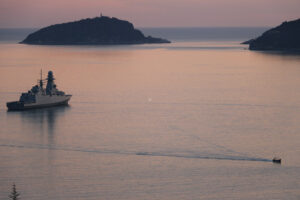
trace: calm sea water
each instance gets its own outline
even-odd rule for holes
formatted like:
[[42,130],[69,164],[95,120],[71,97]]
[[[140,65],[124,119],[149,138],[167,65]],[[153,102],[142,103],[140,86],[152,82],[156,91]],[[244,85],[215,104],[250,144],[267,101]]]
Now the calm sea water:
[[[22,39],[24,34],[19,32],[2,37],[0,47],[0,199],[7,199],[14,182],[23,199],[70,200],[94,200],[102,199],[133,200],[148,199],[167,200],[184,199],[188,200],[205,199],[213,200],[226,199],[264,200],[275,199],[300,200],[300,92],[300,55],[256,52],[249,51],[238,43],[261,33],[256,29],[251,29],[251,37],[231,28],[233,38],[227,36],[221,37],[219,32],[211,32],[212,38],[195,34],[198,30],[152,29],[143,31],[175,40],[173,44],[116,46],[35,46],[16,44],[15,41]],[[48,70],[53,70],[58,88],[73,95],[69,106],[20,112],[7,112],[5,102],[19,99],[20,93],[29,90],[39,77],[40,68],[46,74]],[[283,158],[282,165],[274,164],[270,160],[275,156]]]

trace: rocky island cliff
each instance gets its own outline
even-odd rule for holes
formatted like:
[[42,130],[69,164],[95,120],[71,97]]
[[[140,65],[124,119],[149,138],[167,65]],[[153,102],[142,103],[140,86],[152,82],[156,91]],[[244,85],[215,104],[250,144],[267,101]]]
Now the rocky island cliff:
[[244,44],[249,44],[249,49],[252,50],[265,50],[294,51],[300,51],[300,19],[296,20],[287,22],[283,22],[282,24],[263,33],[262,35],[257,38],[249,40],[243,43]]
[[24,40],[19,42],[24,44],[45,45],[106,45],[129,44],[135,44],[158,43],[171,43],[168,40],[149,36],[146,37],[142,32],[134,28],[133,24],[127,21],[108,17],[102,16],[98,17],[85,19],[78,21],[59,24],[48,26],[28,35]]

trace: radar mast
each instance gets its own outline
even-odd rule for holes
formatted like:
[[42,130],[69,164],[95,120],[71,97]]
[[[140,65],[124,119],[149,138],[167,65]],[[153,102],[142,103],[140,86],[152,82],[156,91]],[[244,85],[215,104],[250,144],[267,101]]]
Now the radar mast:
[[42,70],[41,68],[40,74],[40,78],[39,82],[40,88],[43,88],[43,83],[42,74]]

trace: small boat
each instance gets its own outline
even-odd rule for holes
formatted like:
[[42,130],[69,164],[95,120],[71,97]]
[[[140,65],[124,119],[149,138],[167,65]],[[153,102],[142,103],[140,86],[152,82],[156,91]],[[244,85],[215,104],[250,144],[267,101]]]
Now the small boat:
[[275,157],[272,159],[273,164],[274,163],[282,164],[281,163],[281,158]]
[[[30,90],[26,93],[22,93],[20,97],[19,101],[7,102],[7,107],[9,111],[12,110],[22,110],[49,107],[63,105],[67,105],[72,95],[65,94],[63,91],[58,90],[54,81],[53,71],[49,71],[47,79],[42,80],[42,71],[41,74],[41,79],[39,80],[37,85],[33,86],[31,90]],[[46,88],[43,87],[44,81],[48,81],[47,82]]]

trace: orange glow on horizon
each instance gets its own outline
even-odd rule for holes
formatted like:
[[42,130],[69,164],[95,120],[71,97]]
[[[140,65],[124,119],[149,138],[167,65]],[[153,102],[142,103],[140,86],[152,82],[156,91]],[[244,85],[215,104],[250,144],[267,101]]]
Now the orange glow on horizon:
[[107,16],[112,16],[131,21],[136,27],[170,27],[229,26],[272,26],[280,24],[283,21],[299,18],[300,8],[300,0],[294,0],[220,0],[188,0],[184,1],[174,0],[166,0],[162,1],[154,0],[104,0],[100,1],[92,0],[87,1],[83,0],[54,0],[50,1],[30,0],[1,0],[0,7],[0,28],[25,27],[41,27],[53,24],[99,16],[101,12]]

